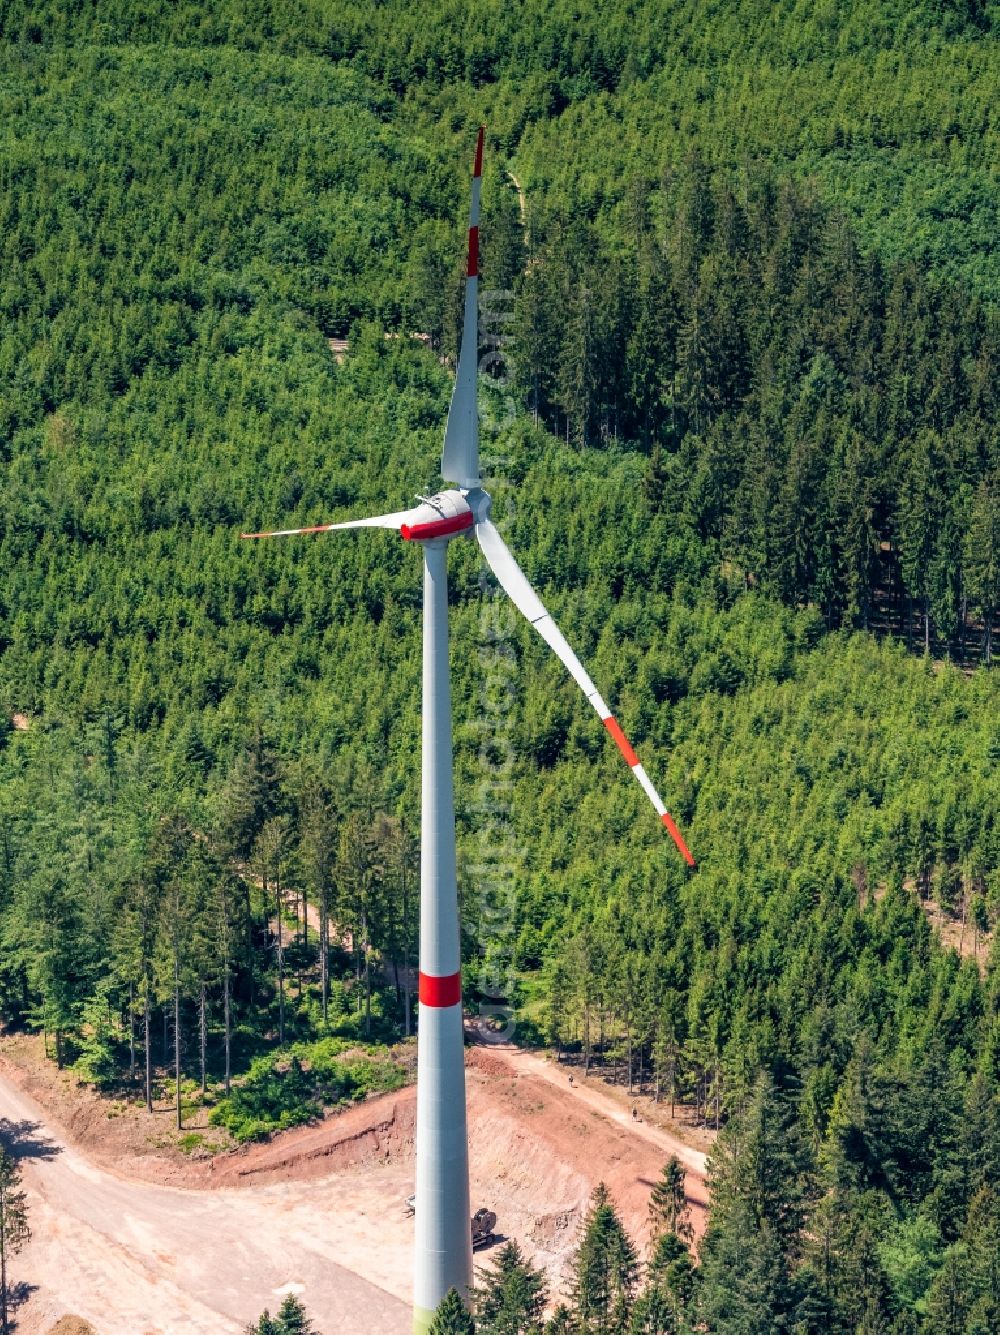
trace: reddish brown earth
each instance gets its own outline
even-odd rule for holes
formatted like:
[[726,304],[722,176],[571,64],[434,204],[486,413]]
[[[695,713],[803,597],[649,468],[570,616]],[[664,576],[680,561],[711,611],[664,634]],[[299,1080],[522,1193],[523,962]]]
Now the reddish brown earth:
[[[191,1162],[172,1143],[168,1111],[148,1114],[95,1096],[41,1057],[37,1041],[4,1039],[0,1045],[0,1118],[28,1125],[25,1173],[35,1238],[16,1263],[15,1278],[35,1286],[18,1316],[21,1335],[42,1334],[67,1312],[89,1320],[101,1335],[155,1335],[169,1331],[234,1333],[293,1286],[327,1335],[366,1328],[390,1335],[407,1330],[412,1229],[403,1204],[413,1185],[414,1089],[384,1096],[260,1145]],[[467,1052],[473,1204],[495,1208],[501,1234],[517,1239],[561,1289],[590,1193],[599,1180],[605,1181],[632,1234],[646,1244],[648,1193],[670,1152],[684,1161],[696,1235],[702,1231],[705,1205],[704,1155],[650,1120],[652,1106],[643,1102],[638,1123],[622,1095],[570,1072],[531,1053],[476,1048]]]

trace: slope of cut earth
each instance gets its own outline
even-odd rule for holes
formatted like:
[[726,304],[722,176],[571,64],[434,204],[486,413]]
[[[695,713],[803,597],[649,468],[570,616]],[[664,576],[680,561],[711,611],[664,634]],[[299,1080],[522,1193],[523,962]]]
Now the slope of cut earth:
[[[194,1164],[153,1157],[108,1161],[88,1134],[91,1150],[83,1155],[32,1097],[0,1075],[0,1131],[23,1152],[35,1238],[17,1262],[16,1277],[33,1286],[19,1320],[22,1333],[45,1332],[59,1315],[70,1311],[90,1319],[102,1333],[234,1331],[294,1285],[326,1335],[368,1327],[388,1334],[407,1327],[413,1225],[403,1206],[413,1186],[414,1089],[378,1098],[259,1146]],[[600,1090],[563,1085],[564,1071],[528,1054],[472,1049],[468,1069],[473,1204],[495,1208],[502,1236],[516,1238],[548,1272],[555,1289],[562,1289],[590,1191],[604,1179],[634,1237],[646,1243],[648,1195],[669,1153],[678,1153],[688,1170],[688,1192],[696,1233],[702,1231],[705,1200],[704,1157],[648,1123],[635,1124]],[[122,1175],[134,1169],[158,1183]]]
[[708,1198],[705,1181],[705,1155],[646,1122],[634,1124],[602,1090],[568,1083],[563,1071],[533,1055],[510,1048],[490,1051],[481,1048],[470,1051],[468,1066],[473,1203],[495,1208],[503,1235],[516,1238],[548,1273],[555,1289],[565,1288],[570,1262],[591,1192],[600,1180],[606,1184],[629,1232],[644,1250],[649,1241],[648,1205],[650,1192],[671,1153],[685,1166],[687,1196],[696,1239],[704,1232]]
[[408,1308],[401,1293],[392,1293],[388,1274],[383,1203],[396,1196],[397,1183],[385,1184],[373,1168],[308,1184],[274,1184],[251,1191],[190,1190],[122,1178],[80,1153],[44,1124],[45,1111],[7,1080],[0,1077],[0,1134],[22,1156],[33,1237],[14,1265],[14,1280],[27,1286],[27,1300],[18,1312],[18,1335],[39,1335],[69,1311],[89,1320],[102,1335],[235,1335],[266,1306],[277,1307],[285,1291],[301,1292],[327,1334],[368,1329],[401,1335],[409,1328]]
[[[572,1099],[591,1108],[612,1122],[627,1129],[630,1134],[659,1148],[665,1157],[676,1156],[694,1181],[703,1181],[706,1174],[707,1154],[715,1140],[715,1133],[707,1129],[671,1121],[666,1115],[664,1104],[655,1104],[649,1095],[628,1095],[623,1087],[611,1085],[597,1074],[585,1079],[579,1066],[564,1065],[530,1051],[506,1045],[490,1046],[490,1055],[497,1058],[513,1072],[535,1076]],[[642,1111],[643,1115],[637,1119],[629,1113],[630,1106]],[[684,1138],[669,1127],[682,1127]],[[692,1199],[693,1204],[702,1198],[696,1194]]]

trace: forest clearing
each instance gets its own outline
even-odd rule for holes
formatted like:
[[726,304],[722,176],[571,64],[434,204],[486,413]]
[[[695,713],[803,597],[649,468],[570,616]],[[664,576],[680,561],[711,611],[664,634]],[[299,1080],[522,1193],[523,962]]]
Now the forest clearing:
[[[76,1109],[78,1137],[41,1110],[39,1095],[56,1096],[52,1064],[13,1065],[0,1045],[0,1131],[21,1152],[37,1234],[21,1263],[32,1279],[18,1317],[18,1333],[45,1335],[58,1318],[70,1312],[90,1320],[101,1335],[237,1332],[246,1320],[291,1284],[311,1309],[329,1313],[329,1323],[363,1318],[381,1335],[407,1331],[412,1227],[402,1205],[412,1188],[414,1088],[383,1096],[241,1152],[191,1162],[145,1144],[146,1153],[126,1152],[128,1140],[107,1112],[93,1096],[85,1117],[75,1079],[58,1104],[64,1116]],[[602,1170],[624,1220],[636,1238],[646,1237],[649,1190],[672,1152],[689,1168],[687,1188],[696,1235],[705,1227],[704,1155],[645,1120],[636,1124],[608,1091],[576,1078],[570,1087],[566,1070],[524,1052],[472,1050],[469,1055],[473,1199],[491,1202],[503,1237],[513,1237],[561,1284],[598,1171]]]

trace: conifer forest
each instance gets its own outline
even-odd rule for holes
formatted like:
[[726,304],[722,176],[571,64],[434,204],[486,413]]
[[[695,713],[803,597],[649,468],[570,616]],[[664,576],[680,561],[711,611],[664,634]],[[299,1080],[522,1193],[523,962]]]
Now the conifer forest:
[[[451,544],[451,659],[465,1004],[512,1009],[519,1041],[674,1107],[712,1133],[709,1228],[696,1249],[666,1186],[655,1251],[644,1260],[599,1188],[562,1299],[516,1246],[499,1253],[477,1312],[438,1313],[439,1330],[624,1335],[1000,1331],[1000,346],[1000,8],[994,0],[656,2],[257,0],[0,0],[0,1028],[42,1034],[50,1061],[99,1090],[173,1103],[177,1128],[203,1095],[233,1143],[255,1141],[406,1080],[419,916],[421,595],[419,560],[395,534],[366,533],[241,544],[239,534],[406,508],[398,477],[434,492],[461,328],[469,153],[485,122],[481,280],[500,315],[480,321],[497,354],[480,374],[481,444],[497,523],[644,759],[699,863],[685,867],[569,677],[525,622],[504,610],[474,542]],[[504,858],[504,912],[479,893],[483,858]]]

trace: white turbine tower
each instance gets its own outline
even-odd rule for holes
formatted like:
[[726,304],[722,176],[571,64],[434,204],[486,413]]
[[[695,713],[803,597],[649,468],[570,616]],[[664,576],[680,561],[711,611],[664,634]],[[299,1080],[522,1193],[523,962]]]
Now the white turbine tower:
[[478,224],[484,130],[479,128],[472,185],[464,325],[457,378],[447,422],[442,459],[442,477],[458,484],[405,511],[345,522],[240,536],[253,539],[369,527],[397,529],[404,539],[422,545],[424,565],[421,882],[414,1287],[414,1333],[424,1335],[441,1300],[451,1288],[468,1297],[473,1281],[471,1238],[454,817],[447,602],[447,547],[454,537],[473,529],[485,558],[506,594],[562,661],[604,723],[688,864],[695,865],[683,838],[613,715],[521,570],[490,518],[491,498],[480,486],[477,401],[478,313]]

